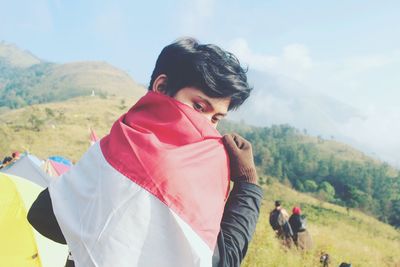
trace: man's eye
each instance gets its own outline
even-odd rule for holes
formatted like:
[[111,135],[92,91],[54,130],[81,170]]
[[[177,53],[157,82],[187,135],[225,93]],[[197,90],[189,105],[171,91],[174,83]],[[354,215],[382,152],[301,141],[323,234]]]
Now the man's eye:
[[203,112],[204,110],[204,108],[198,103],[194,103],[193,108],[194,106],[194,109],[200,112]]

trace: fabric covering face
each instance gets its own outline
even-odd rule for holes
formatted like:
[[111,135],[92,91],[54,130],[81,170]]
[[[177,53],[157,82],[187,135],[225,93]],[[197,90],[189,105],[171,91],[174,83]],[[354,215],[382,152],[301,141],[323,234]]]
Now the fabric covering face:
[[158,266],[210,266],[212,255],[220,228],[220,224],[226,199],[229,191],[229,160],[219,133],[200,113],[170,97],[149,91],[145,96],[114,124],[109,135],[90,148],[83,158],[66,174],[55,181],[49,187],[55,214],[78,266],[125,266]]

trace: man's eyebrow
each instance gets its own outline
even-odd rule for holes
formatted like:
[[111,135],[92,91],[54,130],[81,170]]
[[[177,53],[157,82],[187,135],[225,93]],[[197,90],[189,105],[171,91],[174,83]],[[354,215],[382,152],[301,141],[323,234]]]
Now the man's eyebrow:
[[[208,105],[213,108],[214,111],[214,107],[209,100],[199,95],[197,96],[207,103],[207,105]],[[214,115],[226,116],[228,114],[226,113],[219,112]]]

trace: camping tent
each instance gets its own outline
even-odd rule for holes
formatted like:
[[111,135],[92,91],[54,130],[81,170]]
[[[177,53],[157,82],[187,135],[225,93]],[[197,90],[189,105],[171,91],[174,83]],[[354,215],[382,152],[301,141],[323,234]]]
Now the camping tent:
[[56,266],[64,266],[68,252],[67,246],[56,243],[42,236],[32,228],[26,218],[27,211],[43,188],[25,179],[7,174],[0,173],[0,235],[1,239],[0,246],[0,266],[47,266],[51,267]]
[[60,156],[51,156],[47,159],[49,159],[55,162],[71,167],[73,165],[71,161],[68,159],[64,157]]
[[22,177],[31,181],[42,187],[47,187],[50,180],[50,177],[42,170],[41,166],[42,162],[38,158],[33,155],[29,154],[24,154],[20,159],[0,170],[0,172],[17,176]]
[[68,171],[72,166],[72,162],[69,160],[63,157],[59,156],[50,156],[45,162],[42,166],[42,168],[46,173],[47,174],[52,177],[56,177],[61,175]]
[[62,163],[55,161],[49,158],[45,162],[42,166],[42,168],[46,173],[47,174],[52,177],[56,177],[61,175],[68,171],[69,170],[71,166],[66,165]]
[[1,172],[18,176],[32,181],[42,187],[47,187],[50,181],[51,177],[59,176],[63,174],[71,168],[72,164],[69,160],[63,157],[59,156],[54,156],[50,157],[44,162],[39,159],[35,156],[31,154],[24,154],[20,159],[10,164],[0,171]]

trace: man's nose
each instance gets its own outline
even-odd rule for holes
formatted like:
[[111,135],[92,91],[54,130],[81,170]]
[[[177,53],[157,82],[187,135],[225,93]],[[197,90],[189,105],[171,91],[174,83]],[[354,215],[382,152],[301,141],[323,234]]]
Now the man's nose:
[[208,121],[209,120],[212,124],[212,119],[213,115],[211,114],[204,114]]

